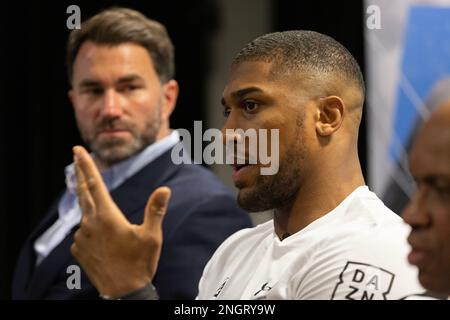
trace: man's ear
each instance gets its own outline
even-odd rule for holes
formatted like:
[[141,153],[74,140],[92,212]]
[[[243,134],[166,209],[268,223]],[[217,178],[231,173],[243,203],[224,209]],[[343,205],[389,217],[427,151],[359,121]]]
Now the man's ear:
[[163,119],[168,120],[176,105],[177,100],[179,92],[179,86],[176,80],[171,80],[164,84],[163,85],[163,106],[162,115]]
[[344,101],[340,97],[336,96],[329,96],[324,98],[320,98],[318,104],[316,118],[316,132],[321,136],[329,136],[339,129],[343,121],[344,114],[345,108]]

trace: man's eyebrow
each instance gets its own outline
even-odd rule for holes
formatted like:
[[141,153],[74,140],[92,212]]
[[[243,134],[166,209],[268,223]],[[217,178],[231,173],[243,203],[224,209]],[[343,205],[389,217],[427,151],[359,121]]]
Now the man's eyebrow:
[[413,178],[416,183],[425,183],[430,185],[434,185],[435,184],[439,181],[444,180],[449,180],[450,182],[450,178],[449,176],[445,176],[433,174],[429,175],[421,176],[412,175]]
[[[250,87],[241,89],[235,91],[230,94],[232,98],[237,99],[241,98],[247,94],[255,92],[260,93],[264,92],[265,91],[260,88],[256,87]],[[223,96],[221,100],[220,98],[220,102],[225,108],[227,105],[227,104],[224,97]]]
[[258,93],[262,93],[263,91],[262,89],[258,87],[252,86],[253,87],[244,88],[236,91],[232,93],[231,92],[231,96],[235,97],[236,98],[241,98],[241,97],[246,95],[247,94],[256,92]]
[[450,181],[450,177],[446,175],[439,174],[435,175],[431,175],[424,178],[422,179],[428,183],[432,184],[436,184],[437,182],[441,182],[443,181],[448,182]]
[[140,76],[135,74],[130,74],[132,75],[129,75],[119,78],[117,82],[120,83],[125,83],[132,82],[138,80],[142,80],[144,79]]
[[93,87],[100,86],[101,84],[100,82],[95,80],[85,79],[86,80],[82,80],[79,84],[79,87]]
[[[251,87],[249,87],[241,89],[231,93],[231,96],[236,99],[237,98],[241,98],[247,94],[256,92],[257,93],[262,93],[264,92],[261,88],[253,86]],[[221,98],[221,103],[223,106],[227,106],[224,97]]]
[[[118,85],[119,84],[128,83],[130,82],[143,80],[141,76],[135,74],[125,76],[121,77],[117,80]],[[88,79],[84,79],[86,80],[82,80],[79,84],[79,87],[84,87],[82,88],[89,87],[95,87],[103,85],[100,81],[96,80]]]

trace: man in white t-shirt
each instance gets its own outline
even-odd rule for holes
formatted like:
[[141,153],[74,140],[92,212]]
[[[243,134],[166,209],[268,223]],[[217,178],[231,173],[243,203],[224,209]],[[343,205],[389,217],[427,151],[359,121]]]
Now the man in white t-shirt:
[[397,215],[392,212],[365,186],[361,186],[344,199],[337,207],[300,230],[281,241],[274,232],[274,222],[270,221],[251,229],[241,230],[226,240],[215,253],[205,269],[199,288],[199,299],[349,299],[355,300],[399,299],[421,290],[416,280],[416,269],[407,266],[406,258],[407,248],[406,240],[408,229]]
[[[406,240],[409,228],[367,188],[361,171],[357,149],[358,133],[364,98],[364,83],[358,64],[346,49],[330,37],[312,31],[286,31],[262,36],[245,46],[233,61],[222,101],[226,121],[223,129],[279,129],[279,141],[269,141],[269,145],[278,142],[279,158],[278,174],[261,176],[260,169],[266,166],[260,163],[234,166],[233,180],[239,190],[238,202],[241,207],[252,212],[273,209],[274,219],[255,228],[242,230],[226,240],[216,252],[205,269],[199,285],[198,299],[399,299],[425,291],[418,283],[416,269],[408,264],[406,256],[409,249]],[[137,227],[124,224],[85,151],[80,148],[74,148],[79,176],[90,177],[90,184],[79,183],[80,203],[87,218],[76,235],[72,250],[101,293],[110,297],[129,296],[143,298],[151,289],[150,282],[157,264],[161,238],[160,225],[169,196],[168,189],[157,190],[149,201],[146,212],[146,236],[128,237],[126,231]],[[111,237],[123,234],[123,240],[113,248],[111,243],[98,243],[87,235],[100,232],[111,232]],[[144,241],[153,243],[154,250],[137,255],[128,252]],[[117,265],[134,271],[126,276],[112,276]],[[100,216],[108,216],[107,223],[95,218]],[[149,261],[153,264],[143,265],[135,261]],[[107,264],[98,258],[108,255]],[[110,256],[121,256],[113,261]]]

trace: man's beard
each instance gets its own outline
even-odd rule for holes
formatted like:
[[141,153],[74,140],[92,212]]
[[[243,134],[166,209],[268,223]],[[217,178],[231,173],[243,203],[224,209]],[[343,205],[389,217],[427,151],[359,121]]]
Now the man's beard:
[[[289,206],[295,198],[302,184],[302,175],[300,167],[307,156],[305,142],[301,139],[296,139],[288,148],[283,158],[280,160],[278,173],[274,175],[259,175],[257,178],[252,190],[239,190],[237,201],[240,207],[249,212],[256,212],[269,210]],[[302,136],[304,116],[301,112],[297,119],[297,136]]]
[[[101,122],[96,129],[96,133],[94,137],[89,137],[82,133],[82,137],[85,142],[90,148],[98,159],[109,167],[138,153],[156,141],[161,125],[160,108],[157,108],[157,113],[152,121],[147,122],[145,129],[141,132],[136,132],[136,128],[134,125],[125,123],[119,121],[115,122],[106,120]],[[116,129],[114,128],[127,129],[131,135],[131,140],[116,137],[100,140],[94,138],[97,137],[98,133],[105,129]]]
[[[280,162],[278,174],[272,175],[259,175],[256,180],[255,184],[252,188],[252,190],[240,190],[238,196],[238,203],[240,207],[249,212],[258,212],[283,207],[290,204],[294,199],[301,185],[301,176],[300,171],[297,166],[301,160],[301,156],[299,150],[294,150],[290,149],[286,154],[285,161]],[[292,166],[293,162],[297,165]]]

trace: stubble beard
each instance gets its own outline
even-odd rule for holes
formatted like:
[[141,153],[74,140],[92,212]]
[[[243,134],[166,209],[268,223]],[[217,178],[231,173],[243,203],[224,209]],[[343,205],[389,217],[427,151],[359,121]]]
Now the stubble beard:
[[109,167],[130,157],[138,153],[150,145],[156,142],[161,126],[161,108],[158,107],[154,118],[150,121],[146,122],[145,127],[142,133],[137,132],[135,125],[128,123],[126,124],[126,128],[129,132],[132,138],[125,138],[113,137],[108,139],[98,140],[98,132],[105,128],[112,129],[118,127],[122,128],[124,123],[115,123],[114,120],[105,120],[97,126],[94,135],[90,135],[80,130],[83,139],[96,156],[105,166]]

